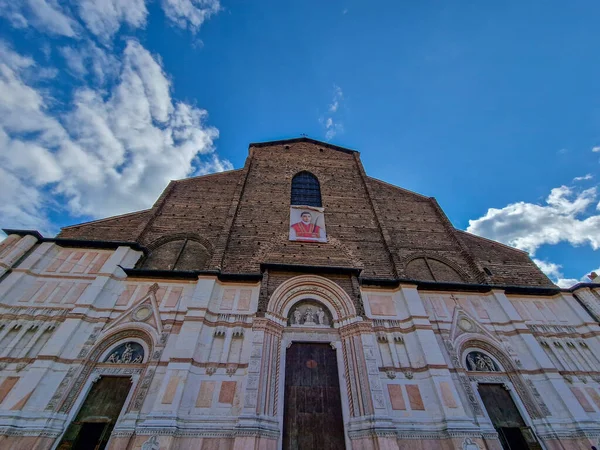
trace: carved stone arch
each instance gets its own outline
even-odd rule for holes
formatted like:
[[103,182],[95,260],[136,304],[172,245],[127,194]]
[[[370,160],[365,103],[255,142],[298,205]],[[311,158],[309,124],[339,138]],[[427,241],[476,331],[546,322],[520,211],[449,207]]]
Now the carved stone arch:
[[175,233],[160,238],[150,243],[147,247],[148,253],[140,264],[143,268],[167,270],[200,270],[205,269],[210,262],[213,252],[213,246],[208,240],[196,234],[190,233]]
[[[466,271],[456,263],[440,255],[427,252],[418,252],[408,255],[403,261],[403,268],[404,274],[409,278],[446,282],[465,282],[470,281],[474,278]],[[456,274],[456,279],[447,279],[450,277],[441,275],[440,267],[446,267]],[[413,268],[409,266],[416,266],[420,264],[425,272],[431,275],[423,277],[410,273],[416,271],[417,267]],[[439,264],[438,268],[435,267]],[[438,274],[436,277],[436,271]]]
[[100,337],[98,344],[92,349],[87,360],[92,363],[100,362],[100,358],[110,349],[128,340],[135,339],[144,342],[144,346],[147,353],[145,360],[149,359],[155,346],[155,340],[150,330],[146,330],[139,326],[141,324],[135,324],[125,329],[115,329],[105,336]]
[[458,339],[461,341],[458,354],[460,355],[462,361],[464,361],[464,354],[467,349],[480,349],[492,356],[500,365],[506,375],[514,387],[516,392],[526,409],[532,419],[542,418],[550,414],[548,409],[535,389],[531,383],[532,389],[527,385],[509,356],[504,351],[488,342],[486,338],[479,338],[473,339]]
[[[92,374],[95,367],[97,367],[101,357],[112,347],[119,343],[134,339],[144,342],[147,346],[149,351],[146,360],[148,360],[152,352],[155,347],[152,336],[146,331],[139,328],[131,328],[122,330],[112,330],[103,337],[100,340],[91,350],[78,372],[74,382],[71,383],[71,377],[67,375],[58,387],[57,392],[49,404],[47,408],[54,409],[56,404],[58,404],[58,412],[66,414],[71,410],[76,400],[80,395],[85,384]],[[138,369],[139,372],[143,373],[145,369]],[[61,401],[59,397],[63,397]]]
[[287,322],[287,317],[290,310],[293,305],[298,302],[307,299],[315,299],[327,307],[332,315],[334,322],[338,322],[356,318],[357,315],[355,306],[348,294],[338,285],[332,281],[326,278],[313,275],[301,275],[287,280],[280,285],[271,296],[267,306],[267,313],[273,316],[283,323]]

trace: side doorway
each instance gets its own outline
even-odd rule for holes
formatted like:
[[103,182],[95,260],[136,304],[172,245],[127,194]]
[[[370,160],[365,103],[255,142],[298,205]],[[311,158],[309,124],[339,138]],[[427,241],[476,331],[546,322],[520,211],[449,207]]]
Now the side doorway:
[[129,393],[131,386],[131,377],[118,377],[104,376],[94,383],[82,406],[74,419],[69,425],[59,445],[56,450],[103,450],[106,446]]
[[520,413],[509,392],[503,384],[478,384],[478,391],[494,427],[498,433],[502,446],[504,450],[521,450],[526,449],[535,450],[542,449],[530,428],[526,425]]

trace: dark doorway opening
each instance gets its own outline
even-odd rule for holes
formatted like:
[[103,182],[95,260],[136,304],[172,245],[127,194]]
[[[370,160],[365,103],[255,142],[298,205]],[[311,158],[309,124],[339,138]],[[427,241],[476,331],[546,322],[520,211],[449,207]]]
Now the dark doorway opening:
[[490,418],[499,436],[503,449],[506,450],[541,449],[530,428],[527,427],[512,398],[509,391],[501,384],[479,384],[478,390]]
[[283,450],[341,450],[345,448],[342,412],[336,353],[329,344],[295,343],[286,351],[283,442]]
[[127,397],[131,386],[131,381],[129,377],[102,377],[92,387],[76,417],[69,426],[57,450],[104,450]]

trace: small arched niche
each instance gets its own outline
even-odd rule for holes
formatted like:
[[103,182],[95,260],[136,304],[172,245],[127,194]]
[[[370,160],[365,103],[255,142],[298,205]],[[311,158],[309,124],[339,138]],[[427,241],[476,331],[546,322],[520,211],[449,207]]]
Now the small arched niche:
[[328,328],[333,326],[333,318],[328,308],[321,303],[315,300],[302,300],[291,307],[288,316],[288,326],[295,327],[326,327]]
[[480,351],[472,350],[467,353],[465,359],[465,366],[468,371],[475,372],[500,372],[501,370],[499,364],[490,356]]

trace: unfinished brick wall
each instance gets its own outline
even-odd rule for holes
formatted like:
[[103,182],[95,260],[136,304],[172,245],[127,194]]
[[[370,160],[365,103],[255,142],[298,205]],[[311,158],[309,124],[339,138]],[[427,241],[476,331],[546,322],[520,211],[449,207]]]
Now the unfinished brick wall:
[[[59,236],[71,238],[137,241],[152,251],[168,240],[189,238],[196,242],[184,256],[185,270],[217,269],[229,273],[258,273],[262,263],[361,268],[361,277],[432,279],[430,269],[435,268],[437,281],[491,282],[497,284],[547,286],[553,285],[525,253],[455,230],[434,200],[366,176],[357,153],[305,138],[291,140],[252,145],[244,169],[172,182],[150,210],[90,223],[64,228]],[[320,182],[328,239],[328,243],[305,243],[288,241],[291,178],[300,171],[310,171]],[[149,255],[152,268],[173,269],[172,252],[164,251],[165,257]],[[412,260],[425,257],[433,259],[430,265],[413,263],[408,274],[407,269]],[[484,266],[492,272],[491,277],[485,273]]]

